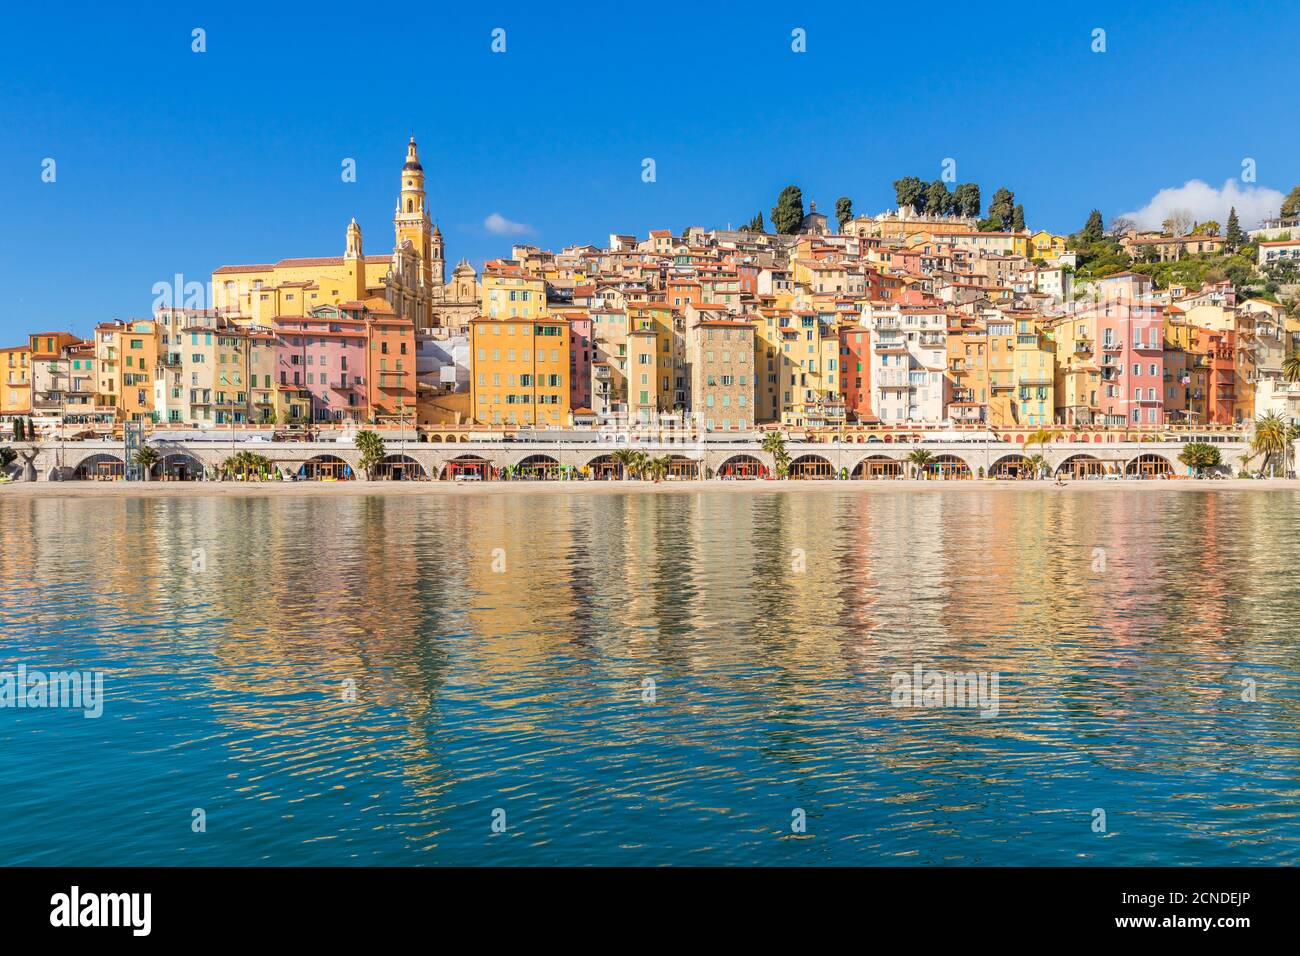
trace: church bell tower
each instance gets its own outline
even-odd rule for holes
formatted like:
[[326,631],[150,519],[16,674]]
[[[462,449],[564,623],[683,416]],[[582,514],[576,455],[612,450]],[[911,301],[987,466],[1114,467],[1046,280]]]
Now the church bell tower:
[[419,261],[421,270],[420,281],[426,285],[432,282],[432,248],[431,221],[428,213],[424,183],[424,172],[419,160],[416,143],[413,137],[409,141],[406,160],[402,170],[401,187],[394,221],[396,245],[399,250],[404,241],[410,241]]

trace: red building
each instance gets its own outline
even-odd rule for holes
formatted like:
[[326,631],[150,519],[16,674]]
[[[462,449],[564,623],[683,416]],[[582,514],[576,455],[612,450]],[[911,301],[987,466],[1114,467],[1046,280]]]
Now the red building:
[[1236,369],[1235,365],[1236,349],[1236,333],[1232,330],[1215,331],[1198,327],[1196,331],[1196,350],[1208,356],[1209,364],[1206,392],[1206,422],[1214,424],[1233,424],[1236,419]]
[[845,405],[846,419],[850,422],[876,421],[876,415],[871,404],[870,359],[870,332],[865,328],[855,325],[846,325],[839,328],[840,356],[840,390]]

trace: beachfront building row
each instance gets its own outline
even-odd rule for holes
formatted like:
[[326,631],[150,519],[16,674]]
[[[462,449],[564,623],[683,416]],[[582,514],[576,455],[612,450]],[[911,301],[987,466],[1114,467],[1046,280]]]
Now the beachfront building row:
[[[206,302],[160,302],[148,317],[101,323],[83,337],[45,331],[0,352],[0,420],[99,427],[129,421],[207,426],[306,421],[560,427],[619,419],[647,423],[691,416],[711,430],[739,432],[774,423],[793,429],[916,422],[1032,429],[1052,425],[1239,425],[1270,412],[1300,419],[1300,386],[1283,379],[1282,362],[1296,349],[1300,322],[1275,302],[1240,298],[1230,282],[1157,289],[1146,275],[1124,271],[1092,283],[1076,283],[1066,238],[1044,230],[982,231],[973,217],[921,214],[909,207],[835,223],[813,207],[794,234],[715,229],[651,230],[646,237],[613,233],[605,246],[573,245],[556,252],[521,243],[477,272],[464,260],[448,275],[444,242],[428,204],[422,164],[413,139],[399,173],[392,253],[368,255],[356,219],[346,225],[340,256],[290,258],[215,268]],[[1170,237],[1132,232],[1120,243],[1144,261],[1212,254],[1224,247],[1219,236]],[[1294,257],[1289,232],[1279,232],[1260,244],[1261,269]]]
[[831,311],[791,295],[769,296],[753,309],[687,300],[681,307],[611,289],[598,298],[580,289],[582,301],[513,299],[534,316],[474,317],[465,330],[417,328],[379,297],[315,307],[304,315],[280,315],[261,326],[215,310],[160,309],[152,318],[100,323],[87,341],[65,332],[32,333],[26,345],[0,350],[5,419],[26,416],[38,424],[103,425],[126,421],[212,426],[264,422],[421,423],[450,422],[492,426],[567,426],[622,417],[645,423],[690,414],[713,430],[742,431],[770,422],[800,428],[862,423],[940,422],[1028,428],[1053,425],[1241,424],[1269,412],[1300,418],[1300,389],[1282,377],[1283,360],[1295,350],[1298,329],[1278,304],[1258,299],[1237,303],[1228,290],[1208,288],[1167,303],[1159,300],[1145,275],[1125,273],[1102,280],[1098,299],[1059,313],[978,299],[957,307],[936,301],[865,301]]

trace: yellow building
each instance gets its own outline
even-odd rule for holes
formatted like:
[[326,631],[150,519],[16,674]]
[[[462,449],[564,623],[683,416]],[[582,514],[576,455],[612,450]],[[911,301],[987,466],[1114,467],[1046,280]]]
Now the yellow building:
[[1015,387],[1011,407],[1012,421],[1016,426],[1043,427],[1053,424],[1055,412],[1054,388],[1055,384],[1055,344],[1042,328],[1040,316],[1027,316],[1019,312],[1015,317],[1016,331],[1014,355]]
[[982,322],[966,315],[949,315],[947,334],[947,369],[948,389],[946,397],[947,417],[955,423],[978,424],[988,421],[989,385],[989,343],[987,330]]
[[780,421],[789,427],[816,427],[842,424],[845,420],[845,406],[840,390],[839,354],[840,342],[838,329],[834,323],[825,321],[811,311],[795,310],[788,317],[789,324],[782,328],[781,355],[783,359],[778,395]]
[[[653,359],[648,380],[652,398],[659,412],[683,411],[686,403],[685,358],[685,319],[682,313],[675,314],[671,307],[663,303],[629,302],[627,308],[629,334],[649,332],[653,334]],[[629,374],[636,374],[638,385],[629,385],[629,412],[635,416],[638,405],[639,393],[645,386],[640,377],[648,370],[639,366],[641,360],[632,355],[633,342],[629,336]]]
[[761,308],[756,316],[752,316],[754,327],[754,365],[755,387],[754,392],[755,422],[768,423],[781,420],[780,386],[786,361],[784,357],[782,323],[790,322],[790,309],[786,307]]
[[512,262],[498,260],[485,264],[481,282],[481,310],[483,316],[498,319],[518,318],[525,319],[538,318],[546,315],[546,288],[544,279],[530,274],[520,266]]
[[1067,252],[1065,237],[1054,235],[1045,230],[1039,230],[1030,236],[1028,242],[1029,249],[1028,257],[1032,259],[1039,259],[1050,262]]
[[627,338],[627,394],[628,416],[630,421],[648,423],[656,419],[660,411],[664,410],[659,399],[657,364],[658,345],[655,331],[648,327],[630,329]]
[[508,318],[476,318],[470,322],[471,376],[471,401],[473,421],[480,424],[568,426],[571,422],[569,370],[570,325],[563,320]]
[[1050,334],[1055,350],[1054,377],[1055,381],[1054,398],[1056,419],[1065,424],[1091,424],[1100,420],[1101,410],[1100,400],[1101,378],[1096,356],[1096,343],[1093,339],[1094,317],[1086,315],[1069,315],[1051,324]]
[[992,312],[985,317],[988,349],[988,379],[989,397],[987,413],[989,424],[994,427],[1012,427],[1017,424],[1014,415],[1016,387],[1015,356],[1015,323],[1000,313]]
[[117,421],[151,421],[154,417],[154,375],[158,358],[158,333],[154,320],[136,320],[101,323],[95,330],[96,363],[98,376],[95,404],[98,410],[113,410]]
[[401,176],[398,203],[394,218],[395,248],[391,255],[365,256],[361,230],[355,219],[347,226],[343,257],[290,258],[271,263],[221,266],[212,273],[212,307],[221,312],[267,326],[277,316],[306,317],[314,307],[383,297],[397,315],[411,320],[417,329],[431,328],[434,304],[444,299],[445,264],[443,239],[439,230],[432,226],[426,202],[423,173],[414,139],[410,141]]
[[1176,305],[1165,309],[1163,327],[1164,413],[1167,422],[1196,424],[1206,422],[1206,399],[1210,369],[1209,356],[1198,351],[1197,327],[1185,321],[1185,312]]
[[30,415],[32,410],[31,363],[31,351],[28,345],[0,349],[0,372],[3,376],[3,383],[0,389],[0,417],[8,418]]

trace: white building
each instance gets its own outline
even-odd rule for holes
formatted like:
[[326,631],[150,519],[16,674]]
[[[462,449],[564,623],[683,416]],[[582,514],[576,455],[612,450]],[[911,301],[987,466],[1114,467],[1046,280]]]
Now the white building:
[[870,373],[873,406],[882,422],[891,423],[904,421],[939,422],[943,420],[944,382],[947,342],[947,317],[942,309],[906,306],[879,306],[868,302],[863,304],[861,323],[869,330],[871,338]]

